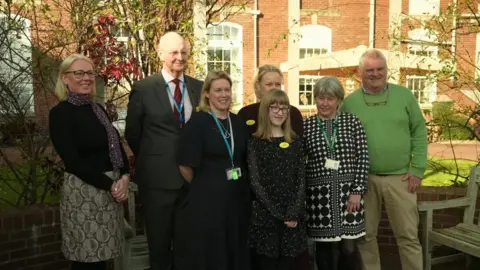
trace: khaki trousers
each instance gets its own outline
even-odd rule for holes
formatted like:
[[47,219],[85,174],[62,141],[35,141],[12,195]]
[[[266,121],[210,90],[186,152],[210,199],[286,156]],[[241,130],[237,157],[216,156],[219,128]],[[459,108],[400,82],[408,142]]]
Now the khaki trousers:
[[418,230],[419,216],[417,208],[417,194],[408,192],[408,181],[401,181],[402,175],[391,175],[385,176],[369,175],[368,182],[368,192],[364,197],[366,236],[358,242],[358,245],[362,260],[362,266],[363,270],[381,270],[380,258],[377,240],[378,228],[381,216],[382,201],[384,203],[387,214],[399,249],[399,253],[403,270],[423,270],[422,249],[418,239]]

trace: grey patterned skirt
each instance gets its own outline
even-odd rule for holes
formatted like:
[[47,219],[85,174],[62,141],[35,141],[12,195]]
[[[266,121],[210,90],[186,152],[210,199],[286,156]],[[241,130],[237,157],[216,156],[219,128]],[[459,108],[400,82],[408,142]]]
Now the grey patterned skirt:
[[[123,213],[123,206],[115,200],[109,191],[103,190],[86,183],[79,178],[72,174],[65,172],[64,177],[64,182],[61,190],[60,211],[62,238],[62,251],[67,260],[85,262],[93,262],[109,260],[121,255],[124,246]],[[112,172],[106,172],[105,174],[113,179],[119,177]]]

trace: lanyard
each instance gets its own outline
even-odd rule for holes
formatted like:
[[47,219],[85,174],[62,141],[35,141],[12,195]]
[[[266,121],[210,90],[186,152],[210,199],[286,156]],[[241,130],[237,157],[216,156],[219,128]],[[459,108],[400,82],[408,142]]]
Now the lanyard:
[[210,113],[214,119],[221,134],[224,140],[224,142],[226,146],[231,160],[232,166],[233,169],[234,165],[233,159],[234,149],[234,138],[231,121],[230,116],[229,114],[228,116],[228,120],[230,132],[230,144],[228,141],[226,136],[226,132],[225,128],[221,125],[219,120],[216,116],[212,110]]
[[336,118],[333,121],[333,133],[331,137],[329,138],[325,128],[321,119],[317,116],[317,120],[319,124],[321,130],[327,144],[330,152],[333,153],[335,148],[336,138],[337,140],[338,124]]
[[179,117],[180,122],[183,123],[184,121],[182,113],[181,113],[183,109],[184,105],[184,100],[186,89],[186,85],[183,81],[182,83],[183,85],[181,95],[182,93],[182,97],[179,105],[178,103],[177,103],[168,82],[166,82],[168,92],[170,95],[172,97],[175,109],[178,111],[180,116]]

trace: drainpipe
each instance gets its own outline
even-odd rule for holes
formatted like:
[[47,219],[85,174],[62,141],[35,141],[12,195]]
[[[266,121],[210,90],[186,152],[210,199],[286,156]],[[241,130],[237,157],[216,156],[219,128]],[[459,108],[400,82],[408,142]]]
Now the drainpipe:
[[[454,14],[453,23],[452,40],[452,44],[451,48],[453,59],[457,58],[456,57],[456,51],[457,33],[457,29],[456,31],[457,26],[458,6],[458,0],[455,0],[453,1],[454,5]],[[457,66],[457,64],[455,60],[454,61],[453,70],[453,74],[456,72]],[[452,83],[453,82],[455,81],[455,77],[456,76],[452,75],[450,79]]]
[[[253,59],[253,69],[254,73],[254,77],[258,69],[258,41],[258,18],[261,14],[261,12],[258,8],[258,0],[254,0],[254,9],[249,12],[252,14],[253,20],[253,50],[254,54]],[[255,102],[257,102],[256,97],[254,94],[255,98]]]
[[375,42],[376,16],[376,0],[370,0],[370,9],[369,28],[369,48],[375,48]]

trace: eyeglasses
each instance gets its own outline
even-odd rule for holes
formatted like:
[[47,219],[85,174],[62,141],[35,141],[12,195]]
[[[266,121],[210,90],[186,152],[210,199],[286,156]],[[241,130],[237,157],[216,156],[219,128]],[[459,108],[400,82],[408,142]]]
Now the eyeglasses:
[[96,75],[97,74],[93,71],[86,71],[80,70],[77,70],[73,71],[67,71],[63,73],[66,74],[72,73],[76,79],[80,79],[84,78],[85,74],[90,78],[94,78]]
[[273,105],[269,107],[272,112],[275,113],[279,113],[281,110],[283,114],[288,114],[290,109],[289,107],[281,107]]
[[369,102],[367,101],[365,92],[362,90],[363,97],[364,101],[367,106],[382,106],[387,104],[389,97],[389,89],[388,86],[386,90],[387,92],[386,99],[384,101],[374,102]]

